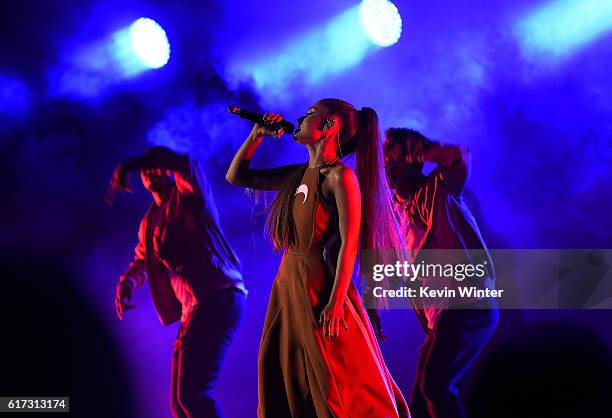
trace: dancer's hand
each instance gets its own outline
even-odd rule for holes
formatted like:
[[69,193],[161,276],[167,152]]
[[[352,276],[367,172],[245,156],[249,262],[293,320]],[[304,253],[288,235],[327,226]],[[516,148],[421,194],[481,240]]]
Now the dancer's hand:
[[367,309],[367,313],[377,338],[381,341],[388,339],[388,336],[384,335],[382,329],[382,324],[380,315],[377,309]]
[[344,306],[345,298],[339,301],[331,300],[323,310],[320,315],[319,322],[323,329],[325,336],[331,339],[338,337],[340,331],[340,327],[343,326],[345,330],[349,329],[344,317]]
[[124,311],[130,310],[136,308],[136,305],[130,303],[132,298],[132,284],[127,280],[122,280],[117,286],[116,290],[115,305],[117,314],[120,320],[124,319],[123,318]]
[[113,173],[111,180],[111,187],[112,187],[123,192],[132,192],[131,182],[130,177],[130,171],[127,164],[124,162],[120,162],[116,167]]
[[132,192],[131,182],[130,177],[130,171],[126,163],[122,162],[116,166],[113,172],[105,199],[108,204],[111,205],[113,204],[115,193],[117,190],[123,192]]
[[254,124],[253,130],[258,137],[265,136],[270,136],[278,138],[285,132],[283,128],[276,130],[272,129],[269,125],[280,122],[284,119],[283,116],[277,113],[264,113],[264,120],[267,124],[266,125],[258,124]]

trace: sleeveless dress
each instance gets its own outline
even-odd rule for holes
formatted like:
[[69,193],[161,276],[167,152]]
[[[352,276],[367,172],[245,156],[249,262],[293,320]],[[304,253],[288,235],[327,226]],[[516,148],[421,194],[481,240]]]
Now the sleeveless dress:
[[320,167],[307,169],[293,199],[293,215],[296,228],[296,245],[285,252],[272,288],[260,346],[258,362],[258,417],[263,418],[332,418],[376,418],[409,417],[408,408],[402,395],[387,369],[361,299],[352,281],[347,292],[344,315],[349,330],[342,328],[336,339],[326,338],[318,321],[320,313],[328,303],[335,276],[335,268],[340,243],[337,211],[333,204],[326,204],[320,191]]

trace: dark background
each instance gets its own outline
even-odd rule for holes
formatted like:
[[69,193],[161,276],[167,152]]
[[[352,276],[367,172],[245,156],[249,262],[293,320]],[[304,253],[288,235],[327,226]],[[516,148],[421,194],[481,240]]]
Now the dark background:
[[[249,125],[226,114],[226,104],[281,112],[293,121],[320,97],[339,97],[378,110],[383,128],[409,125],[438,140],[469,145],[473,154],[473,172],[469,184],[470,201],[490,248],[610,248],[612,223],[608,210],[612,195],[609,168],[612,152],[611,10],[604,1],[517,1],[395,2],[403,19],[402,39],[390,48],[363,47],[355,27],[346,27],[358,1],[271,1],[217,2],[195,1],[38,1],[4,2],[0,7],[0,163],[3,175],[0,240],[2,258],[0,390],[1,396],[70,396],[74,417],[168,417],[170,352],[177,325],[164,328],[158,323],[146,287],[137,292],[137,308],[121,323],[115,316],[113,304],[115,283],[131,258],[139,221],[151,198],[137,185],[134,195],[120,196],[111,208],[103,200],[110,174],[117,161],[143,152],[150,144],[163,144],[199,157],[214,188],[224,230],[240,256],[250,294],[247,314],[227,361],[217,393],[229,417],[255,417],[257,349],[269,291],[279,260],[262,234],[263,205],[223,180],[232,154],[249,131]],[[612,383],[610,310],[506,310],[499,327],[471,375],[464,395],[472,416],[609,417]],[[127,77],[113,70],[107,54],[112,36],[143,15],[154,19],[165,28],[172,50],[167,66]],[[411,311],[392,311],[383,315],[389,340],[382,346],[389,368],[407,397],[410,393],[421,332]],[[255,162],[265,166],[306,160],[306,151],[289,140],[266,141]],[[579,7],[590,2],[593,14]]]

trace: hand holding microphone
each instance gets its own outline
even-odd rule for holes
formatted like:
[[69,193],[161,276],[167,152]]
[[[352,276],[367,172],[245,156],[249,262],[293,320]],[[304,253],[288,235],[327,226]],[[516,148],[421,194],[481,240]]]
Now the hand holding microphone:
[[278,139],[282,135],[285,133],[285,129],[280,122],[284,120],[282,115],[275,113],[265,113],[263,116],[263,124],[256,123],[253,129],[258,136],[271,136]]
[[256,123],[253,129],[257,136],[272,136],[278,138],[283,134],[292,134],[296,127],[291,123],[283,119],[283,116],[277,113],[266,113],[263,115],[258,114],[238,108],[234,106],[228,106],[228,111],[242,118]]

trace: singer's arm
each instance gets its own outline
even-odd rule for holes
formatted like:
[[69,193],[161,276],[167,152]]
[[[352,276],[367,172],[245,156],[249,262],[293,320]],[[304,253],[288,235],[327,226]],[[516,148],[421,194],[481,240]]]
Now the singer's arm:
[[296,164],[277,167],[269,169],[250,169],[251,160],[255,152],[262,142],[264,135],[268,135],[274,133],[268,128],[256,124],[242,145],[236,153],[230,165],[226,174],[226,180],[232,184],[254,189],[273,191],[279,190],[286,178],[297,170],[301,164]]

